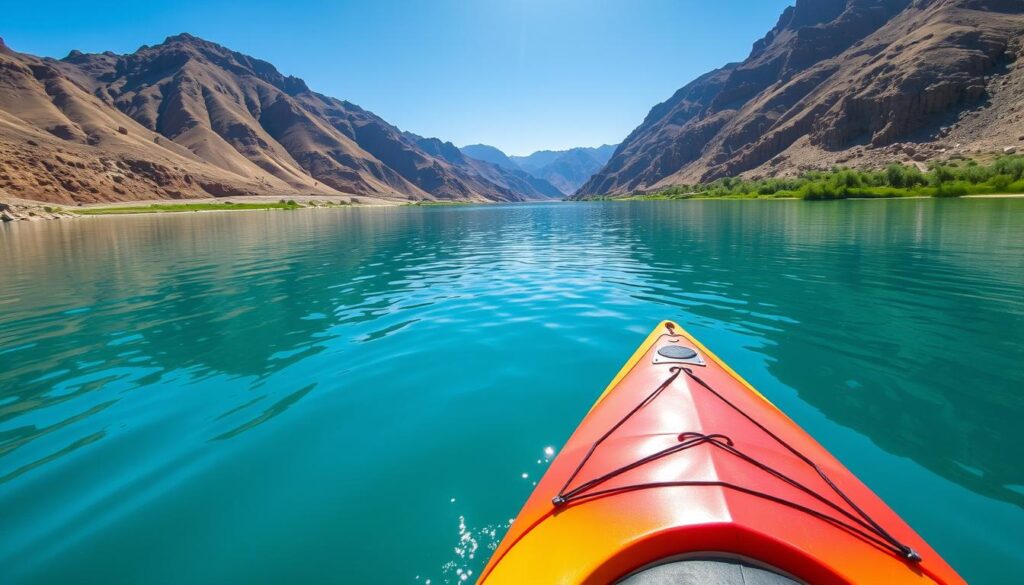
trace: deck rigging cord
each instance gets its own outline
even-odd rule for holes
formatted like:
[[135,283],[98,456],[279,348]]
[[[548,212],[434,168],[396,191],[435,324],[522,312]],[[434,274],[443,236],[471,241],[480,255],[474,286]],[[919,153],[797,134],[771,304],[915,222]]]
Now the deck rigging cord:
[[[672,367],[667,378],[593,443],[551,502],[557,509],[572,502],[636,490],[663,487],[687,487],[716,486],[744,493],[801,511],[853,533],[913,563],[921,563],[921,557],[915,550],[896,539],[862,509],[811,459],[762,424],[709,385],[689,367]],[[713,395],[815,471],[824,482],[852,511],[846,509],[816,491],[742,451],[727,435],[716,433],[683,432],[678,437],[678,443],[615,469],[570,489],[571,485],[599,446],[632,417],[670,387],[682,374]],[[834,511],[837,516],[767,493],[725,481],[665,481],[618,486],[599,490],[594,489],[615,477],[648,463],[702,444],[707,444],[731,454],[803,492]],[[674,334],[674,329],[669,326],[669,331]]]

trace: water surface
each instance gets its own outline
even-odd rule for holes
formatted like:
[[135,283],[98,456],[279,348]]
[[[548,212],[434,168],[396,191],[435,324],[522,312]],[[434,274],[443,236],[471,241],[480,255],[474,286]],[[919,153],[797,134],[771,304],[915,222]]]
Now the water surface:
[[452,582],[479,569],[547,464],[544,448],[560,446],[615,372],[659,319],[680,321],[808,430],[887,501],[972,583],[1017,583],[1024,580],[1024,469],[1020,431],[1024,408],[1024,200],[907,201],[695,201],[218,213],[106,218],[0,226],[0,581],[7,583],[381,583]]

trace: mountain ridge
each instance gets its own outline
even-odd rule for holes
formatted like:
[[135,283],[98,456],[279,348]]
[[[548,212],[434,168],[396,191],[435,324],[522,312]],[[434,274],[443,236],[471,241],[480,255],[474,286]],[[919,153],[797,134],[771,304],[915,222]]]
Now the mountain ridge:
[[466,154],[452,143],[435,138],[425,138],[406,131],[405,135],[410,138],[425,151],[457,165],[470,168],[490,182],[514,191],[535,194],[545,198],[562,198],[565,194],[556,187],[544,179],[536,177],[517,168],[509,168],[484,160],[479,159]]
[[1024,132],[1024,116],[1019,112],[1024,81],[1020,39],[1024,31],[1024,1],[1006,0],[800,0],[784,11],[775,27],[753,45],[749,58],[712,71],[687,84],[666,101],[653,107],[642,123],[625,139],[607,165],[578,190],[577,197],[655,190],[678,184],[692,184],[729,176],[759,177],[787,175],[844,164],[869,167],[891,162],[917,162],[973,152],[996,151],[1015,143]]
[[272,64],[183,32],[126,55],[72,51],[63,59],[41,58],[4,48],[0,52],[0,151],[6,163],[0,176],[0,189],[16,197],[63,203],[264,194],[368,195],[392,200],[515,201],[551,198],[555,188],[520,178],[502,170],[432,154],[393,125],[355,104],[312,91],[301,79],[281,74]]
[[484,144],[475,144],[462,147],[463,154],[490,162],[507,169],[521,171],[553,185],[562,195],[571,195],[587,180],[605,164],[614,151],[617,145],[603,145],[596,147],[577,147],[565,150],[541,150],[525,156],[509,156],[496,147]]

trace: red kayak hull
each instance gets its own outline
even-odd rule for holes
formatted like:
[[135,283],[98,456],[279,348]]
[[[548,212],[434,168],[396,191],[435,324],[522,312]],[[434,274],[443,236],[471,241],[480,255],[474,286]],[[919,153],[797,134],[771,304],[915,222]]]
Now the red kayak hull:
[[[611,583],[652,564],[689,556],[742,558],[808,583],[908,584],[913,583],[961,584],[965,581],[894,512],[808,434],[697,341],[673,323],[664,322],[653,332],[600,398],[556,458],[513,523],[480,577],[481,583]],[[556,506],[553,500],[594,479],[697,436],[717,437],[718,443],[696,441],[693,446],[632,468]],[[920,562],[908,559],[870,529],[866,536],[822,518],[835,516],[859,528],[860,511],[897,543],[914,550],[921,558]],[[687,351],[659,351],[668,346],[693,351],[695,358],[683,361],[660,355],[687,355]],[[802,456],[817,465],[852,504],[847,503]],[[769,468],[813,492],[808,493],[765,470]],[[594,449],[594,443],[618,424],[622,424]],[[730,444],[749,460],[729,451]],[[623,422],[624,417],[648,401]]]

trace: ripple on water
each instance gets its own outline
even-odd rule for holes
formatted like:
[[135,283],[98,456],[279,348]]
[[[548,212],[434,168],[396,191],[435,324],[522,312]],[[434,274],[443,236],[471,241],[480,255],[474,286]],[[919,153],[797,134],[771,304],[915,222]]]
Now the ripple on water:
[[657,321],[679,320],[817,437],[888,501],[972,582],[998,582],[1004,572],[1024,574],[1024,560],[1007,548],[1024,522],[1024,477],[1017,451],[1024,352],[1024,201],[906,201],[826,204],[722,202],[491,206],[450,209],[368,209],[93,219],[74,223],[0,226],[0,509],[5,510],[0,560],[12,582],[73,582],[85,573],[107,583],[146,583],[172,573],[180,581],[321,581],[343,575],[353,582],[402,582],[416,574],[437,583],[473,580],[553,455],[536,446],[564,441],[604,385]]

